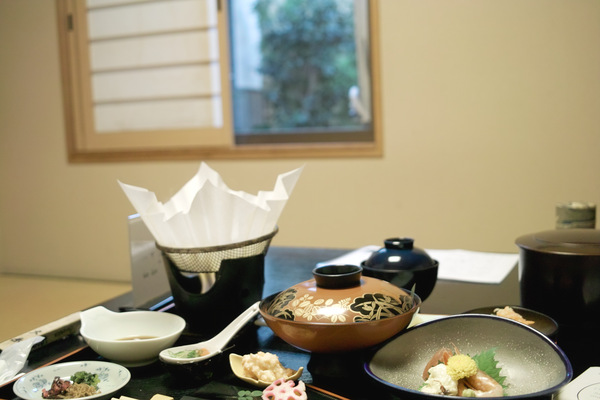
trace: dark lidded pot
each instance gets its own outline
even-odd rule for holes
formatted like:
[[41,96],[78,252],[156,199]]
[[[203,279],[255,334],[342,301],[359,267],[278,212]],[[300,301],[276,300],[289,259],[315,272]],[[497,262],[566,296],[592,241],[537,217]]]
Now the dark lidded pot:
[[586,326],[593,324],[599,325],[597,318],[600,313],[600,231],[592,229],[560,229],[540,232],[519,237],[516,242],[520,249],[519,273],[521,297],[521,305],[549,315],[561,325]]
[[423,302],[430,295],[436,285],[439,264],[438,261],[434,260],[423,250],[414,246],[414,239],[410,238],[392,238],[384,240],[384,247],[375,252],[365,261],[360,265],[364,268],[363,275],[373,277],[387,281],[399,287],[410,291],[414,289]]

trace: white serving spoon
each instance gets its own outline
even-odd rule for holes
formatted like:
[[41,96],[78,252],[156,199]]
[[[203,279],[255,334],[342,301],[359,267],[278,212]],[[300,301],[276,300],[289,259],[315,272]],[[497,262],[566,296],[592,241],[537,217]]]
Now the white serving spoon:
[[[249,321],[259,313],[259,302],[256,302],[236,318],[216,336],[209,340],[193,344],[186,345],[168,348],[161,351],[159,355],[160,360],[166,363],[173,364],[186,364],[199,362],[210,358],[222,352],[225,347],[233,337]],[[188,352],[202,349],[206,349],[208,354],[198,357],[193,357],[189,358],[183,357],[177,357],[175,354],[182,352]]]

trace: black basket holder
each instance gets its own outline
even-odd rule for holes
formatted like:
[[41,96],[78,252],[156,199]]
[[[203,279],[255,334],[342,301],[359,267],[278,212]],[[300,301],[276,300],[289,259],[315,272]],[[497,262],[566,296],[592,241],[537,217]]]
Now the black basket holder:
[[202,273],[194,274],[184,273],[163,253],[168,278],[175,306],[175,312],[184,318],[187,323],[186,329],[203,337],[209,338],[220,332],[224,328],[236,317],[257,301],[261,300],[264,283],[264,262],[265,254],[256,255],[243,258],[229,259],[222,260],[219,271],[215,273],[215,281],[209,288],[203,287],[202,280],[197,276]]

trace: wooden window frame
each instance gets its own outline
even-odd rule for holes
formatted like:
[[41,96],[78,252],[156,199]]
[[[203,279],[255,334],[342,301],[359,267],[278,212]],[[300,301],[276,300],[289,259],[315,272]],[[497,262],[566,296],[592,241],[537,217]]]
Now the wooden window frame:
[[[103,162],[218,159],[332,158],[341,157],[381,157],[383,152],[381,126],[381,113],[380,94],[378,14],[378,0],[370,0],[369,6],[372,121],[373,136],[372,141],[323,141],[288,143],[258,143],[236,144],[233,131],[230,82],[224,78],[229,76],[229,58],[227,27],[226,1],[219,0],[219,32],[220,62],[227,66],[226,74],[222,70],[223,128],[204,129],[200,137],[197,130],[170,130],[135,132],[103,135],[94,132],[91,89],[90,70],[87,37],[82,37],[75,32],[87,32],[86,18],[81,18],[83,0],[56,0],[63,94],[63,101],[68,159],[71,163]],[[229,140],[225,143],[213,137],[226,134]]]

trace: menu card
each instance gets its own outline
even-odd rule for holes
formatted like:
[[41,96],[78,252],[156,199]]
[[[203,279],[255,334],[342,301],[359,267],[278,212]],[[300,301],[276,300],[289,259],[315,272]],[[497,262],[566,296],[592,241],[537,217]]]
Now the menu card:
[[438,279],[451,280],[476,283],[498,284],[502,282],[518,263],[519,258],[518,254],[480,252],[457,249],[455,250],[426,250],[429,255],[440,263],[438,274]]

